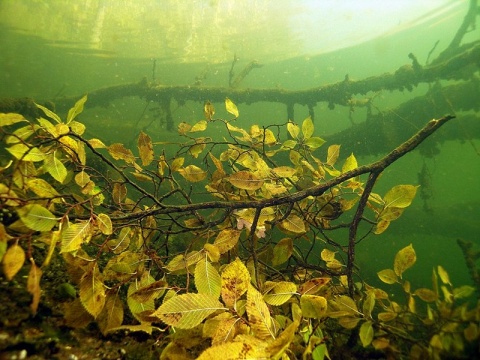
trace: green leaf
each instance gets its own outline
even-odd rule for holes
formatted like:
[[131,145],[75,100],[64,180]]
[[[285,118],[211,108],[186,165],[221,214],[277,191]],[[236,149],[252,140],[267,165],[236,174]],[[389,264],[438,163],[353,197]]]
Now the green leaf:
[[362,343],[363,347],[366,347],[370,345],[373,339],[374,331],[373,332],[372,322],[370,321],[365,321],[361,326],[359,332],[359,336]]
[[387,284],[393,284],[398,282],[398,278],[395,272],[391,269],[385,269],[383,270],[378,272],[377,274],[381,281]]
[[326,164],[332,166],[335,164],[339,156],[340,149],[340,145],[330,145],[328,148],[327,153],[327,157]]
[[68,124],[73,120],[75,119],[77,115],[78,115],[83,111],[84,105],[87,100],[87,95],[85,95],[85,96],[78,100],[75,104],[69,111],[67,117],[66,124]]
[[269,339],[275,339],[275,328],[268,308],[259,291],[249,284],[248,287],[246,307],[246,311],[248,315],[249,323],[251,329],[257,338],[264,340]]
[[168,325],[182,329],[190,329],[200,324],[208,316],[219,310],[225,310],[221,302],[214,296],[206,294],[201,294],[189,293],[172,297],[159,307],[151,316],[157,317]]
[[305,145],[307,146],[312,150],[314,150],[318,148],[324,144],[325,142],[326,141],[319,137],[311,137],[305,141]]
[[404,208],[409,206],[415,197],[418,186],[406,185],[398,185],[390,189],[384,197],[385,207],[389,207]]
[[354,169],[358,167],[358,164],[356,159],[353,153],[345,160],[345,162],[342,167],[342,173],[344,173]]
[[92,231],[90,221],[83,221],[70,225],[64,229],[61,236],[62,240],[60,253],[71,252],[78,250],[84,242],[88,242],[92,235]]
[[291,137],[295,140],[297,140],[300,133],[300,130],[299,126],[290,121],[287,124],[287,129]]
[[26,145],[22,143],[19,143],[5,149],[10,153],[18,160],[29,161],[35,162],[42,161],[46,158],[46,155],[39,149],[35,147],[31,148]]
[[265,286],[269,291],[262,296],[265,302],[271,305],[278,306],[282,305],[290,299],[293,295],[297,293],[297,287],[294,283],[285,281],[275,282],[270,282],[266,281]]
[[21,208],[17,209],[17,213],[20,218],[25,225],[29,228],[33,230],[43,232],[50,231],[58,222],[58,220],[49,210],[38,204],[29,204]]
[[[153,312],[155,309],[155,301],[153,297],[148,297],[138,296],[138,292],[140,292],[144,289],[155,283],[155,279],[150,275],[148,273],[144,273],[142,277],[139,281],[131,282],[128,289],[127,294],[127,304],[129,309],[132,314],[138,321],[142,322],[141,318],[141,314],[145,312]],[[133,268],[132,264],[128,264]]]
[[221,277],[217,271],[207,259],[205,256],[205,259],[197,263],[194,274],[195,285],[199,293],[206,294],[210,295],[214,297],[219,298],[221,291]]
[[112,223],[110,217],[106,214],[102,213],[98,215],[96,219],[97,225],[99,229],[104,235],[108,235],[112,234]]
[[308,139],[313,135],[314,129],[314,125],[312,120],[310,116],[303,121],[302,126],[302,132],[304,139]]
[[24,122],[22,121],[28,122],[23,116],[23,115],[15,113],[0,113],[0,127],[8,126],[19,122]]
[[305,294],[301,296],[300,300],[300,304],[302,311],[302,315],[307,318],[313,318],[317,319],[321,318],[325,316],[327,311],[327,301],[325,297],[321,296]]
[[54,120],[58,123],[62,123],[62,121],[59,116],[52,111],[45,107],[41,105],[35,103],[35,105],[45,113],[45,115],[53,120]]
[[63,183],[67,176],[67,170],[63,163],[55,156],[55,152],[51,152],[53,153],[46,155],[46,157],[44,163],[44,167],[47,172],[56,180],[61,183]]
[[239,112],[237,106],[228,98],[226,98],[225,103],[226,109],[230,114],[234,115],[235,118],[238,118],[239,114]]
[[274,246],[273,250],[273,254],[272,265],[276,266],[285,263],[290,257],[293,253],[293,240],[290,238],[285,238],[281,240]]

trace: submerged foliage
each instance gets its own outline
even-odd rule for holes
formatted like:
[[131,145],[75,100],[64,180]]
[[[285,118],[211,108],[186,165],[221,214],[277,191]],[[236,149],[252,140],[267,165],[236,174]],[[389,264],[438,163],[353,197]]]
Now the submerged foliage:
[[[77,120],[86,100],[84,96],[69,112],[65,120],[39,104],[46,116],[30,122],[19,114],[0,114],[1,140],[10,159],[1,164],[0,202],[4,218],[0,227],[0,257],[5,278],[10,281],[24,269],[28,272],[26,290],[32,294],[31,311],[35,314],[41,300],[42,272],[60,255],[65,261],[69,277],[70,299],[64,302],[64,316],[69,327],[82,327],[95,321],[103,334],[121,331],[164,332],[162,359],[227,359],[250,358],[289,359],[323,359],[340,352],[380,351],[391,357],[408,354],[413,358],[438,358],[445,353],[463,353],[468,344],[479,340],[480,305],[470,310],[462,300],[474,292],[470,286],[454,288],[442,266],[433,271],[431,289],[415,288],[403,275],[417,260],[412,245],[398,251],[392,268],[377,273],[386,289],[375,288],[363,282],[355,267],[355,246],[369,235],[381,234],[412,203],[418,187],[411,185],[396,185],[383,195],[372,192],[376,179],[387,166],[417,145],[440,125],[434,119],[424,130],[383,159],[369,166],[359,166],[353,153],[339,164],[340,145],[331,145],[323,151],[324,140],[314,135],[314,122],[308,117],[300,125],[291,121],[280,125],[238,127],[233,120],[215,119],[215,108],[207,101],[204,107],[205,118],[193,124],[181,123],[177,130],[185,139],[172,154],[141,131],[135,152],[120,143],[107,145],[101,139],[85,137],[86,126]],[[405,294],[405,305],[390,299],[386,288],[397,285]],[[213,126],[224,130],[224,139],[200,135]],[[226,110],[236,119],[240,112],[232,100],[225,99]]]

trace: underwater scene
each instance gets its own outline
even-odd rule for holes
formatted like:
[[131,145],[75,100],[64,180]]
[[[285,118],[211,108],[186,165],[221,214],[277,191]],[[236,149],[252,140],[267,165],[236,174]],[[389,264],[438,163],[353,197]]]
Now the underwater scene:
[[341,0],[183,0],[15,0],[0,0],[0,353],[0,359],[223,359],[480,359],[480,30],[480,2],[476,0]]

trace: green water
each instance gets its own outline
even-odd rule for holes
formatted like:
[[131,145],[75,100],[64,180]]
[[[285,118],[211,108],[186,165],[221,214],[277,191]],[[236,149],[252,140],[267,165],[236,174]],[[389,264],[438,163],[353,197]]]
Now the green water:
[[[430,59],[434,59],[450,42],[459,26],[468,7],[468,2],[458,3],[448,12],[437,18],[408,27],[396,33],[349,45],[345,48],[319,55],[310,49],[305,54],[275,15],[262,13],[263,2],[250,1],[253,19],[264,22],[257,28],[248,26],[248,15],[242,13],[239,21],[245,26],[245,32],[233,31],[228,25],[230,20],[240,16],[218,7],[230,2],[212,1],[177,2],[118,2],[114,8],[107,6],[110,2],[84,2],[28,1],[2,1],[0,5],[0,67],[0,97],[29,97],[41,101],[81,95],[97,89],[115,85],[139,82],[143,77],[168,85],[193,85],[196,77],[204,76],[202,86],[228,87],[228,75],[235,52],[241,58],[236,67],[237,73],[252,60],[258,59],[264,66],[251,72],[241,84],[241,88],[281,88],[287,90],[306,89],[342,81],[347,73],[352,81],[396,71],[400,66],[411,63],[407,55],[412,52],[423,65],[435,43],[439,42]],[[392,266],[394,253],[412,242],[417,251],[418,263],[408,274],[417,285],[428,286],[432,267],[441,264],[448,270],[454,284],[460,285],[471,282],[456,240],[460,238],[474,242],[479,246],[480,194],[478,188],[480,173],[480,146],[478,128],[462,119],[467,114],[478,115],[478,104],[467,111],[457,110],[455,103],[449,103],[458,117],[435,135],[438,151],[434,156],[426,157],[417,151],[407,155],[388,169],[380,180],[375,191],[382,195],[395,184],[418,184],[418,175],[425,163],[431,176],[431,194],[427,212],[420,197],[383,235],[370,237],[361,244],[357,252],[358,264],[369,281],[376,282],[376,271]],[[99,137],[107,143],[120,142],[132,145],[141,129],[157,141],[174,141],[176,134],[167,131],[151,110],[155,107],[136,97],[116,99],[107,107],[87,108],[80,118],[87,126],[87,135]],[[355,125],[365,122],[366,109],[357,109],[350,120],[349,108],[341,105],[329,110],[328,103],[320,102],[315,105],[315,135],[345,143],[338,135],[356,131]],[[281,123],[287,119],[285,104],[261,103],[239,104],[241,125]],[[429,86],[423,84],[412,91],[383,91],[373,94],[375,110],[387,111],[415,97],[424,95]],[[203,103],[190,101],[179,103],[177,98],[172,105],[174,123],[195,122],[203,118]],[[383,153],[369,153],[378,128],[372,127],[360,144],[345,144],[344,149],[353,149],[361,165],[380,158]],[[212,10],[212,26],[227,34],[223,40],[201,37],[207,35],[198,24],[192,24],[189,31],[189,19],[196,19],[193,12],[202,10],[207,17]],[[105,48],[84,46],[97,35],[87,32],[100,30],[94,26],[101,8],[105,19],[116,18],[105,29]],[[396,119],[410,136],[431,118],[419,119],[413,115]],[[183,51],[179,56],[176,42],[185,42],[179,48],[185,50],[192,32],[198,54],[187,57]],[[294,121],[300,122],[309,115],[307,107],[296,105]],[[308,43],[321,42],[332,35],[311,33]],[[479,40],[478,32],[470,31],[464,39],[464,43]],[[155,14],[167,10],[172,17],[167,25],[164,16],[155,21]],[[262,37],[271,39],[271,53],[263,50]],[[221,103],[216,103],[218,117],[228,116]],[[327,14],[316,14],[311,21],[325,21]],[[389,145],[393,148],[399,144],[394,135]],[[112,11],[120,11],[118,3],[124,3],[123,11],[113,16]],[[217,136],[217,130],[213,128],[208,135]],[[282,1],[274,8],[281,13]],[[176,27],[176,20],[181,21],[181,26]],[[339,32],[344,25],[338,22]],[[478,75],[478,67],[472,73]],[[65,40],[69,35],[72,43]]]

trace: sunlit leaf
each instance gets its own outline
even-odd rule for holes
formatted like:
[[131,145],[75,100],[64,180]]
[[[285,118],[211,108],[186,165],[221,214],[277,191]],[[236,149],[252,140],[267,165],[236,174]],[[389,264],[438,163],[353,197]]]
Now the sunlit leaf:
[[85,96],[78,100],[75,104],[71,109],[69,109],[66,121],[66,124],[68,124],[72,121],[83,111],[84,105],[87,100],[87,95],[85,95]]
[[199,261],[196,266],[194,274],[195,285],[199,293],[206,294],[210,295],[218,299],[220,295],[221,291],[221,278],[219,274],[209,261],[205,257],[205,260]]
[[314,150],[322,146],[325,142],[326,141],[319,137],[310,137],[305,141],[305,145],[307,146],[312,150]]
[[440,264],[437,268],[438,270],[438,274],[442,282],[442,283],[451,285],[451,284],[448,273]]
[[9,281],[13,279],[13,278],[23,266],[26,257],[25,252],[22,247],[17,244],[14,244],[8,248],[3,257],[2,263],[3,267],[3,271],[5,278]]
[[100,314],[105,304],[105,287],[101,278],[101,275],[96,264],[93,264],[91,270],[84,273],[80,281],[79,286],[79,294],[80,300],[82,304],[89,313],[95,318]]
[[215,109],[213,104],[208,101],[206,101],[204,105],[204,115],[206,120],[210,121],[215,113]]
[[340,150],[340,145],[330,145],[328,148],[327,153],[326,165],[334,166],[339,156]]
[[373,339],[374,333],[374,332],[371,321],[366,321],[360,326],[359,335],[360,339],[364,348],[370,345]]
[[[256,346],[239,340],[235,340],[237,341],[231,342],[222,343],[208,348],[200,354],[201,355],[195,359],[200,360],[214,360],[221,359],[225,360],[248,359],[266,359],[270,358],[269,355],[263,347]],[[172,360],[175,357],[171,357]],[[179,360],[180,358],[176,355]]]
[[226,110],[236,118],[238,118],[239,114],[239,112],[236,105],[228,98],[226,98],[225,101]]
[[102,213],[96,216],[96,222],[99,230],[105,235],[109,235],[112,234],[112,222],[110,218],[107,214]]
[[321,259],[327,262],[333,261],[335,258],[335,254],[337,253],[326,248],[322,250],[320,256],[321,254]]
[[[35,133],[34,127],[30,125],[26,125],[28,126],[25,126],[15,130],[12,134],[13,135],[9,135],[5,138],[5,142],[8,144],[12,144],[21,143],[23,139],[24,140],[28,139],[29,137]],[[2,114],[0,112],[0,118]]]
[[49,198],[53,198],[60,195],[54,187],[52,186],[46,181],[40,178],[33,178],[28,180],[26,184],[28,188],[38,196],[41,197]]
[[207,243],[205,244],[204,245],[204,249],[206,253],[209,260],[213,263],[219,262],[221,254],[219,249],[216,245],[208,243]]
[[50,231],[58,222],[58,220],[49,210],[38,204],[29,204],[17,209],[18,214],[23,223],[29,228],[36,231]]
[[274,246],[273,251],[272,265],[276,266],[285,263],[290,257],[293,253],[293,240],[290,238],[283,238]]
[[89,221],[84,221],[69,225],[68,227],[62,230],[62,234],[61,253],[72,252],[78,250],[84,242],[88,242],[92,235],[92,231],[91,226]]
[[285,281],[275,282],[268,282],[268,280],[265,284],[265,288],[267,288],[269,292],[264,293],[263,298],[267,304],[275,306],[279,306],[283,304],[289,300],[293,295],[297,293],[297,287],[295,283]]
[[168,325],[182,329],[189,329],[198,325],[208,316],[219,310],[225,309],[214,295],[189,293],[172,297],[160,306],[152,315],[157,317]]
[[248,317],[250,327],[253,332],[257,338],[265,340],[275,338],[275,331],[273,325],[271,316],[268,308],[262,296],[259,291],[254,288],[250,283],[248,286],[247,297],[246,310]]
[[248,171],[239,171],[229,176],[228,181],[234,186],[240,189],[254,191],[258,189],[263,185],[264,181]]
[[317,319],[321,318],[325,316],[327,311],[327,302],[326,297],[307,294],[303,294],[300,299],[300,304],[302,311],[302,315],[307,318],[313,318]]
[[141,131],[138,137],[137,145],[139,152],[140,157],[143,166],[147,166],[152,162],[154,158],[154,154],[152,141],[149,135],[148,135],[142,131]]
[[141,287],[134,291],[130,293],[129,297],[140,303],[147,303],[153,301],[158,298],[162,296],[168,288],[168,283],[164,280],[159,280],[154,282],[147,285]]
[[191,182],[198,182],[203,180],[206,178],[207,172],[203,170],[197,166],[193,165],[189,165],[184,168],[181,168],[177,170],[185,179]]
[[291,167],[287,166],[282,166],[271,169],[271,171],[276,177],[283,178],[289,178],[293,176],[296,172],[297,170]]
[[129,309],[132,314],[138,321],[142,322],[141,314],[148,312],[153,312],[155,309],[155,301],[152,297],[148,296],[144,296],[132,295],[137,293],[136,292],[147,287],[155,282],[155,280],[152,276],[145,272],[140,279],[134,282],[131,282],[128,288],[127,295],[127,304]]
[[397,185],[388,191],[384,197],[385,207],[389,207],[404,208],[409,206],[413,200],[415,196],[418,186],[406,185]]
[[78,135],[83,135],[86,129],[86,126],[83,124],[74,120],[70,123],[69,124],[71,131]]
[[412,243],[406,247],[400,250],[396,255],[394,261],[394,268],[395,274],[401,278],[404,271],[413,266],[416,261],[416,254],[413,248]]
[[241,231],[234,229],[225,229],[220,231],[213,243],[219,250],[220,254],[226,253],[228,251],[234,248],[238,242],[241,232]]
[[236,260],[226,265],[222,272],[221,277],[221,296],[223,301],[227,307],[235,307],[237,302],[243,294],[247,291],[248,285],[250,282],[250,274],[248,270],[241,260],[238,257]]
[[391,222],[386,220],[380,220],[375,226],[374,230],[374,234],[378,235],[383,233],[389,226]]
[[62,121],[59,116],[52,111],[45,107],[41,105],[35,103],[36,106],[44,112],[46,116],[53,120],[54,120],[58,123],[62,123]]
[[202,142],[203,143],[198,143],[189,147],[188,151],[194,158],[198,158],[198,157],[203,151],[206,147],[206,144]]
[[310,116],[309,115],[302,123],[302,131],[303,137],[304,139],[308,139],[313,135],[314,129],[314,125],[312,120]]
[[297,140],[300,133],[300,129],[299,126],[294,123],[290,121],[287,124],[287,129],[291,137],[295,140]]
[[297,234],[302,234],[306,232],[306,228],[305,225],[304,220],[299,217],[299,216],[292,214],[278,224],[280,228],[288,233]]
[[36,162],[45,160],[46,156],[41,150],[35,147],[31,148],[26,145],[22,143],[19,143],[12,146],[4,149],[13,155],[16,159],[24,161],[29,161]]
[[342,173],[344,173],[352,170],[358,167],[358,164],[356,159],[353,153],[345,160],[345,161],[342,167]]
[[203,131],[207,129],[207,121],[203,120],[201,120],[193,125],[189,131],[190,132],[199,132]]
[[31,262],[31,266],[27,280],[27,290],[32,296],[32,301],[30,305],[31,310],[33,314],[36,314],[39,305],[40,299],[41,294],[40,281],[42,274],[42,270],[35,263],[32,258]]
[[61,183],[65,182],[64,181],[67,176],[67,170],[64,164],[55,156],[55,152],[54,152],[48,155],[47,154],[44,163],[44,167],[47,172],[56,180]]
[[24,122],[22,121],[28,122],[24,117],[23,115],[15,113],[0,113],[0,127],[2,127],[12,125],[19,122]]
[[387,284],[393,284],[398,282],[398,278],[395,272],[391,269],[386,269],[379,271],[377,274],[381,281]]
[[108,147],[100,140],[95,138],[93,139],[88,140],[88,143],[95,149],[104,148]]

